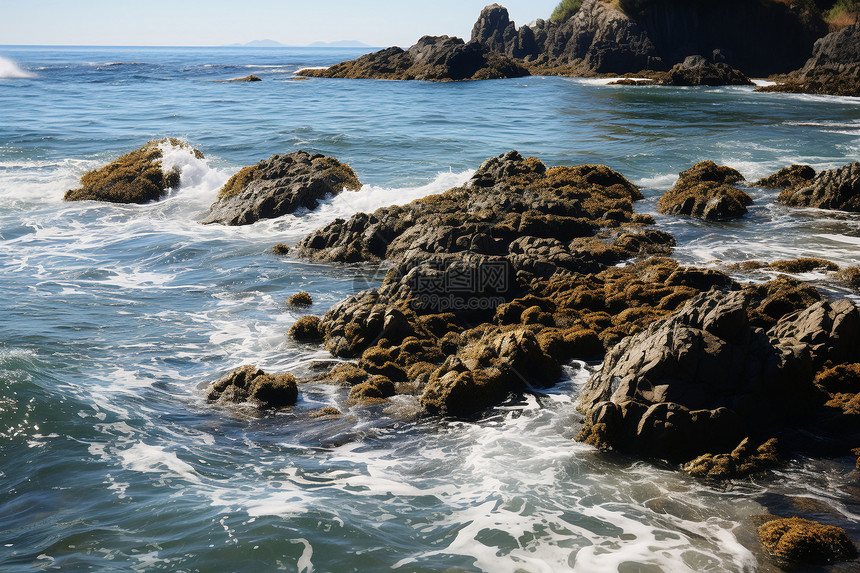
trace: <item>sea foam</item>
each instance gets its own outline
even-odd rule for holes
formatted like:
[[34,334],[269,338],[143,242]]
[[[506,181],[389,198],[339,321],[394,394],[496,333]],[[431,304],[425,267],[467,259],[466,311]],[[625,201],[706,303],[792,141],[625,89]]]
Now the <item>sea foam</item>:
[[4,57],[0,57],[0,79],[19,79],[36,77],[36,75],[32,73],[22,69],[13,61]]

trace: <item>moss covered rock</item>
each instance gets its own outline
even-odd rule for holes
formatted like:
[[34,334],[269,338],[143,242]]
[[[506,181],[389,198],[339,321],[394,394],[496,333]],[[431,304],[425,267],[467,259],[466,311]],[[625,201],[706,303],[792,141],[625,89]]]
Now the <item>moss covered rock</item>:
[[306,292],[300,292],[290,296],[287,302],[290,306],[305,307],[311,306],[313,304],[313,300],[310,294]]
[[743,216],[747,211],[746,207],[752,203],[752,199],[744,192],[731,185],[744,179],[740,173],[730,167],[720,166],[711,161],[704,161],[681,173],[674,187],[665,193],[658,202],[658,209],[662,214],[685,215],[712,221],[726,220]]
[[280,374],[276,375],[268,374],[252,365],[247,365],[238,368],[214,383],[207,389],[207,400],[222,403],[248,403],[262,409],[287,407],[295,404],[298,396],[298,391],[295,377],[290,374]]
[[301,342],[317,342],[322,341],[324,334],[319,317],[310,315],[300,318],[290,329],[289,334],[291,338]]
[[772,439],[756,447],[747,437],[731,453],[723,454],[705,454],[683,465],[683,471],[697,477],[703,477],[720,480],[741,478],[762,472],[777,466],[780,462],[776,439]]
[[162,165],[163,153],[162,149],[166,146],[180,147],[202,159],[204,154],[174,137],[161,140],[151,141],[139,149],[126,154],[104,167],[88,172],[81,177],[81,188],[67,191],[64,196],[65,201],[91,200],[118,203],[144,203],[157,200],[163,197],[169,189],[177,187],[180,181],[180,170],[175,168],[165,171]]
[[854,558],[857,554],[855,545],[842,528],[827,525],[794,516],[793,518],[779,518],[768,521],[758,528],[759,537],[764,547],[771,555],[788,562],[815,564],[825,564]]

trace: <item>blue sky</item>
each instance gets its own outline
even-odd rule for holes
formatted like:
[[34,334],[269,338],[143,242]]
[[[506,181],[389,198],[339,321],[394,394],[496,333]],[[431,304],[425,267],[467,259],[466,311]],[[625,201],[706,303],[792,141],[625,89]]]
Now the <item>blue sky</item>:
[[[422,35],[455,35],[468,38],[473,23],[488,0],[316,0],[51,0],[0,0],[0,44],[215,46],[261,39],[271,39],[290,45],[305,45],[315,41],[357,40],[373,46],[410,45]],[[503,2],[518,25],[549,16],[558,0],[512,0]]]

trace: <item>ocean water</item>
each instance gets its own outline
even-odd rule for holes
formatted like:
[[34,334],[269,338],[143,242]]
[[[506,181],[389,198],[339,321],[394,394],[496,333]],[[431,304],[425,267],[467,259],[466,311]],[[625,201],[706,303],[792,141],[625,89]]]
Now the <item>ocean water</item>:
[[[673,468],[597,452],[572,440],[580,424],[575,395],[594,365],[573,363],[555,388],[506,403],[476,421],[418,419],[415,398],[399,397],[384,406],[346,408],[344,389],[305,383],[295,409],[272,415],[211,407],[204,401],[204,387],[234,366],[252,362],[267,370],[312,374],[315,361],[331,359],[320,347],[292,342],[285,333],[301,313],[284,305],[287,296],[304,289],[314,295],[314,314],[379,281],[377,269],[314,264],[267,253],[275,242],[293,243],[332,219],[442,191],[465,181],[484,159],[514,149],[552,164],[604,163],[641,185],[646,196],[636,210],[655,214],[657,197],[673,184],[678,172],[705,158],[737,168],[751,181],[797,161],[827,169],[860,159],[860,99],[753,93],[750,88],[615,87],[598,80],[538,78],[450,84],[295,79],[300,67],[325,66],[361,54],[355,49],[145,48],[0,47],[0,485],[0,571],[397,571],[580,572],[777,571],[758,545],[750,517],[761,513],[800,514],[844,527],[860,542],[859,478],[852,459],[795,459],[770,477],[718,486],[690,479]],[[755,205],[743,220],[715,225],[657,215],[657,224],[678,238],[677,259],[697,264],[819,256],[846,265],[860,263],[860,215],[787,209],[773,203],[776,192],[752,188]],[[300,149],[332,155],[352,165],[365,187],[327,200],[318,210],[238,228],[197,225],[226,178],[246,164]],[[205,153],[203,161],[171,147],[164,161],[183,168],[181,184],[162,202],[138,206],[61,201],[82,174],[155,138],[180,137]],[[339,420],[309,420],[307,412],[330,404],[346,411]],[[850,294],[823,274],[803,276],[834,296]],[[218,83],[254,73],[264,82]]]

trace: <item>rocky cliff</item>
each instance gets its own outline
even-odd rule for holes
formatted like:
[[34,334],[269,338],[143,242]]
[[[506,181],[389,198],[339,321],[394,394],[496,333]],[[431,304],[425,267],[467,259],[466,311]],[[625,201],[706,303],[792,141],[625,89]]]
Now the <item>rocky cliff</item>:
[[860,97],[860,25],[855,24],[816,40],[812,55],[801,68],[788,75],[786,81],[774,86],[760,88],[760,91],[794,92],[851,96]]
[[473,29],[472,39],[494,50],[549,70],[553,67],[579,73],[629,73],[647,69],[664,70],[692,55],[700,55],[716,62],[725,63],[750,75],[760,76],[785,72],[800,67],[810,54],[814,41],[827,31],[820,19],[782,3],[765,0],[701,0],[694,2],[681,2],[677,0],[657,0],[634,2],[638,7],[631,15],[620,10],[615,3],[599,0],[585,0],[580,9],[572,18],[560,23],[538,20],[534,25],[517,28],[510,20],[506,9],[496,4],[485,7]]

